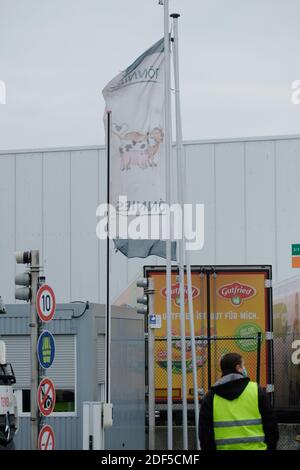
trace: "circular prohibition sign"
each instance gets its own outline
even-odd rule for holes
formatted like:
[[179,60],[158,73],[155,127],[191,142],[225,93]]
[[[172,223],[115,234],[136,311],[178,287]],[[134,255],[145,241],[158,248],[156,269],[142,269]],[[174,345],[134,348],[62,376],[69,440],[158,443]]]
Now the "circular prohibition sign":
[[56,400],[56,394],[54,385],[51,379],[47,378],[43,378],[40,382],[37,395],[38,399],[38,406],[41,414],[45,416],[49,416],[53,411],[55,406]]
[[39,434],[38,441],[38,450],[54,450],[55,445],[55,441],[54,432],[51,426],[47,425],[44,425],[41,429]]
[[55,295],[53,289],[49,285],[45,284],[39,288],[37,293],[36,300],[36,307],[38,315],[43,322],[48,322],[52,320],[55,313],[56,303]]

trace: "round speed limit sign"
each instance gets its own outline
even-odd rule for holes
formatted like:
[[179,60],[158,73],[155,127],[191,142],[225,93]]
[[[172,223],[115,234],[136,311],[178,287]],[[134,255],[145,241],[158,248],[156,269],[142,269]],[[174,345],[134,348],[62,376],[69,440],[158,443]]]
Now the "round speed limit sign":
[[43,322],[47,322],[51,321],[53,317],[55,312],[56,304],[55,295],[53,289],[49,285],[45,284],[39,288],[37,293],[36,302],[36,306],[39,317]]

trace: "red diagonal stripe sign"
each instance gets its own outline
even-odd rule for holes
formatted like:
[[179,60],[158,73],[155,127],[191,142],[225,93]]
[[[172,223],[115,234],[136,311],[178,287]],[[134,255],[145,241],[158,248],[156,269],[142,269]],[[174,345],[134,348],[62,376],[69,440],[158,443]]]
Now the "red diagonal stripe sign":
[[51,426],[47,425],[43,426],[39,434],[38,443],[38,450],[54,450],[55,444],[54,432]]
[[56,394],[54,385],[51,379],[47,378],[44,378],[40,383],[38,389],[38,406],[41,413],[45,416],[49,416],[53,411],[55,406],[56,398]]

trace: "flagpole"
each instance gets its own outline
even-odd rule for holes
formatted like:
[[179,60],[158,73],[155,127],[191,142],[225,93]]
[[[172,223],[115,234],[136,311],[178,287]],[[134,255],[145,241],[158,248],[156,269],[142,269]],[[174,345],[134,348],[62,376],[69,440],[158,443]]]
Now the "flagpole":
[[111,342],[111,315],[110,292],[110,246],[109,229],[110,231],[109,222],[110,212],[109,208],[110,202],[110,162],[111,154],[110,156],[111,146],[111,111],[106,111],[106,142],[107,164],[107,209],[108,207],[107,215],[107,248],[106,271],[106,308],[105,331],[105,403],[110,403],[110,387],[111,365],[111,356],[110,352]]
[[[178,242],[178,261],[179,273],[180,295],[180,324],[181,346],[181,360],[182,382],[182,412],[183,434],[183,449],[188,450],[188,437],[187,414],[187,397],[186,374],[186,340],[185,317],[184,292],[184,251],[183,228],[183,218],[182,216],[181,225],[181,238]],[[180,14],[172,14],[174,29],[173,63],[174,63],[175,98],[176,124],[176,144],[177,166],[178,199],[182,211],[183,208],[183,192],[182,169],[182,135],[180,115],[179,86],[178,59],[178,35],[177,20]]]
[[[179,199],[182,210],[185,202],[185,189],[186,184],[185,173],[185,166],[183,163],[183,141],[182,134],[181,111],[180,100],[179,77],[179,59],[178,36],[178,22],[179,14],[172,14],[174,30],[174,45],[173,49],[174,65],[175,95],[176,127],[177,161],[177,171]],[[199,431],[198,427],[199,419],[198,389],[197,378],[197,368],[196,355],[193,306],[192,293],[191,268],[189,258],[189,253],[185,251],[185,245],[184,230],[182,230],[181,250],[181,256],[182,264],[180,267],[184,276],[184,255],[186,255],[187,285],[188,287],[188,306],[190,325],[191,346],[192,356],[193,377],[194,399],[195,420],[196,432],[196,444],[198,450],[199,448]],[[187,410],[183,410],[183,423],[186,423],[184,430],[184,439],[186,443],[186,450],[188,447],[187,426]],[[186,366],[182,380],[186,385]],[[182,341],[182,351],[186,352],[184,340]],[[184,339],[185,341],[185,317],[184,319]],[[184,392],[186,397],[186,386]],[[186,365],[186,358],[184,358],[185,363]]]
[[[169,22],[169,0],[164,0],[164,40],[165,62],[164,90],[165,100],[165,146],[166,176],[166,202],[169,208],[171,204],[171,155],[172,137],[171,114],[171,83],[170,60],[170,45]],[[166,291],[167,343],[167,411],[168,443],[168,450],[173,450],[173,439],[172,386],[172,336],[171,285],[171,240],[169,235],[166,241]]]
[[194,400],[195,419],[196,435],[196,446],[198,450],[200,449],[199,432],[199,411],[198,388],[197,361],[196,356],[195,334],[194,323],[194,316],[192,294],[192,281],[191,274],[190,255],[188,251],[186,253],[186,265],[187,275],[188,297],[189,312],[190,324],[191,346],[192,356],[193,378]]

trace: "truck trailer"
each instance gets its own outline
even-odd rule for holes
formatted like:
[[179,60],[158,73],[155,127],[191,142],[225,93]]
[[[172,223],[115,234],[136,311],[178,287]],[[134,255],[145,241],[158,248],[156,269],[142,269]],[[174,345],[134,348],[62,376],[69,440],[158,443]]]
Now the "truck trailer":
[[[273,389],[273,352],[272,285],[272,270],[270,265],[244,266],[192,266],[192,290],[197,369],[198,394],[205,393],[220,376],[219,362],[222,355],[228,352],[238,352],[243,356],[249,376],[253,380],[257,381],[271,393]],[[144,277],[154,279],[154,312],[148,312],[155,315],[155,395],[156,409],[165,410],[167,401],[167,331],[166,308],[166,266],[144,266]],[[180,309],[180,294],[178,269],[175,265],[172,269],[171,291],[172,303],[172,390],[174,407],[181,408],[182,396]],[[187,399],[191,409],[194,399],[194,393],[192,371],[192,359],[186,273],[185,276],[184,292],[185,314],[187,389]]]

